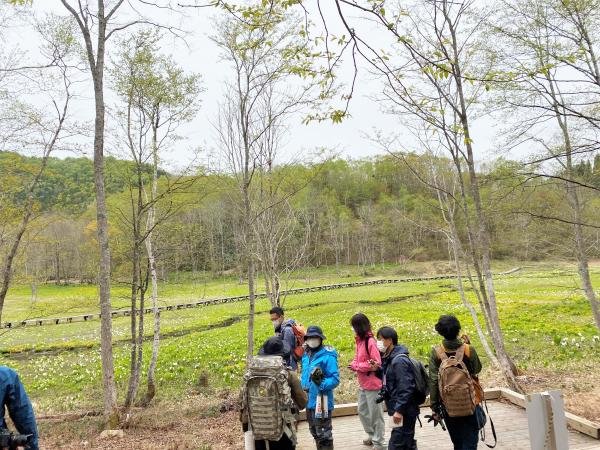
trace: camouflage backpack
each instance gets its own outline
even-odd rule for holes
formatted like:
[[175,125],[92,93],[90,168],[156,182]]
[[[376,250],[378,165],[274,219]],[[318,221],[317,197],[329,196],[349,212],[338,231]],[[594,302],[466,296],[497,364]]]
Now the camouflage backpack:
[[263,440],[278,441],[285,433],[295,445],[296,439],[294,424],[295,420],[292,410],[294,405],[288,380],[288,372],[281,356],[256,356],[248,363],[244,378],[242,394],[242,411],[246,411],[248,422],[256,440]]

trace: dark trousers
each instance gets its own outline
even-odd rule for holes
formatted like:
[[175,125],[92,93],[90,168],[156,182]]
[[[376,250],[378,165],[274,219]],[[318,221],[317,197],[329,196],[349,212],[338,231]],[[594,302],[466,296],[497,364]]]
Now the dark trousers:
[[306,412],[307,421],[309,425],[309,429],[316,443],[317,450],[333,448],[332,420],[331,416],[333,411],[329,411],[328,418],[315,418],[315,409],[307,409]]
[[[269,450],[295,450],[296,447],[294,446],[288,436],[284,434],[279,441],[269,441]],[[255,450],[267,450],[267,448],[264,440],[259,441],[255,439]]]
[[401,427],[393,428],[388,443],[388,450],[417,450],[416,440],[414,439],[416,422],[416,416],[403,416],[403,423]]
[[477,450],[479,438],[479,428],[476,416],[474,413],[473,415],[465,417],[458,417],[454,418],[448,417],[445,421],[450,437],[454,445],[454,450]]

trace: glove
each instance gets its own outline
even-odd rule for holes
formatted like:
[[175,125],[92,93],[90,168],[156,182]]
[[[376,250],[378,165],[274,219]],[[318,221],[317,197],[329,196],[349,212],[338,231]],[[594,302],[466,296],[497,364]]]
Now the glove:
[[310,380],[318,386],[321,384],[325,376],[321,368],[320,367],[316,367],[312,372],[310,376]]
[[427,423],[429,423],[433,422],[434,428],[439,424],[441,423],[441,419],[439,417],[436,413],[432,413],[431,415],[425,415],[424,418],[427,419]]

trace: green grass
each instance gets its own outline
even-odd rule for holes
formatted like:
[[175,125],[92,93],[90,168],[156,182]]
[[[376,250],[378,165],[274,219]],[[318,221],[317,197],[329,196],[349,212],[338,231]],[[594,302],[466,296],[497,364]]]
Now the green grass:
[[[31,286],[27,285],[14,285],[9,291],[3,311],[3,321],[13,321],[38,318],[66,316],[98,311],[98,287],[93,285],[69,284],[65,285],[43,284],[37,287],[37,301],[32,302]],[[330,267],[302,270],[289,279],[284,279],[283,289],[380,278],[386,276],[408,276],[429,271],[433,273],[449,271],[446,263],[399,265],[395,264],[379,265],[366,270],[353,266],[343,266],[338,269]],[[164,305],[189,302],[207,298],[242,295],[247,294],[247,286],[234,276],[225,276],[211,279],[208,273],[175,273],[159,283],[160,302]],[[128,308],[130,304],[130,289],[118,280],[113,280],[111,291],[113,309]],[[261,290],[263,286],[259,283],[257,289]]]
[[[509,352],[514,356],[519,367],[529,373],[547,371],[555,375],[562,388],[570,389],[576,385],[582,388],[597,381],[598,376],[590,381],[589,373],[596,373],[600,358],[600,346],[589,305],[578,288],[574,268],[551,269],[552,265],[536,265],[516,275],[496,278],[500,313]],[[285,305],[289,316],[308,324],[321,324],[330,344],[339,350],[342,383],[338,391],[338,400],[349,401],[355,397],[355,383],[345,367],[353,356],[354,346],[349,320],[355,312],[362,311],[370,317],[374,327],[389,325],[396,327],[401,341],[409,347],[413,355],[424,359],[438,339],[432,325],[441,313],[455,313],[488,365],[470,317],[449,280],[443,281],[370,286],[289,296]],[[101,403],[100,355],[98,345],[99,321],[17,329],[2,335],[2,351],[14,353],[4,355],[1,362],[18,369],[32,396],[43,411],[51,411],[98,407]],[[161,346],[157,375],[161,398],[173,398],[200,389],[197,385],[199,374],[208,372],[213,387],[238,388],[243,371],[246,345],[247,302],[163,313],[162,320],[164,337]],[[129,318],[118,318],[114,324],[116,378],[121,392],[126,388],[129,360],[129,346],[121,341],[127,338]],[[273,331],[268,315],[269,303],[261,299],[257,304],[256,345],[260,345]],[[321,284],[332,275],[324,270],[311,274],[309,284]],[[594,272],[593,281],[597,286],[600,282],[600,274]],[[151,327],[151,316],[147,316],[148,333]],[[146,355],[150,353],[150,343],[146,343]],[[39,353],[17,353],[25,350]]]

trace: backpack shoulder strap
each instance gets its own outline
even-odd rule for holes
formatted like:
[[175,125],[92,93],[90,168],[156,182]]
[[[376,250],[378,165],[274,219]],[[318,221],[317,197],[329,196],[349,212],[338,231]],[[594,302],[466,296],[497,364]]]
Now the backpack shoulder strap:
[[369,339],[372,337],[369,335],[367,335],[365,341],[365,349],[368,357],[371,358],[369,348]]
[[440,360],[441,361],[448,359],[448,357],[442,345],[439,345],[434,347],[434,351],[435,351],[437,356]]
[[389,365],[391,366],[397,361],[405,360],[408,367],[414,368],[414,365],[409,355],[405,353],[399,353],[392,358]]
[[466,352],[465,348],[467,344],[463,344],[456,350],[455,355],[456,360],[460,361],[462,362]]

